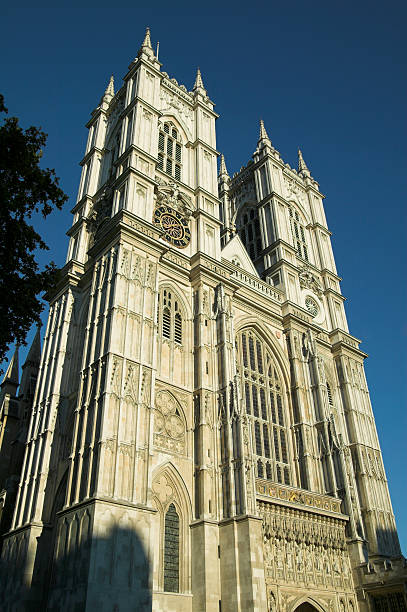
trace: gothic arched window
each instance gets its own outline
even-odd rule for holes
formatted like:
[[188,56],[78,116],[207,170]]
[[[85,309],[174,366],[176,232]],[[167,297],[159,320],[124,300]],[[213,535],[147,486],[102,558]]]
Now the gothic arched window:
[[178,181],[181,181],[182,153],[182,147],[179,133],[175,126],[170,122],[167,122],[159,127],[158,148],[158,168],[173,177]]
[[243,395],[247,414],[251,420],[253,433],[253,451],[257,458],[257,476],[286,484],[291,484],[289,460],[288,439],[288,422],[283,392],[283,385],[273,357],[259,337],[251,329],[240,333],[237,339],[239,362],[239,369],[242,374]]
[[178,301],[173,295],[170,289],[166,288],[161,291],[158,297],[157,319],[159,335],[163,338],[174,341],[176,343],[181,345],[183,340],[183,322]]
[[308,249],[306,239],[306,229],[300,218],[299,213],[290,206],[289,208],[290,222],[293,241],[298,255],[307,261],[309,261],[308,253]]
[[179,562],[180,526],[180,522],[178,514],[174,504],[171,503],[165,515],[164,538],[164,591],[171,592],[179,592]]
[[254,260],[260,255],[262,250],[260,224],[257,211],[258,209],[252,208],[250,209],[246,209],[243,215],[241,215],[238,224],[240,237],[244,245],[252,260]]

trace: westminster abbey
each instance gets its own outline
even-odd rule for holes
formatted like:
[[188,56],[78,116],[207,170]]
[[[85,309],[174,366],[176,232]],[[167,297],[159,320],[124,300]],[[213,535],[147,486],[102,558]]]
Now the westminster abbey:
[[349,331],[321,193],[299,150],[297,170],[284,163],[262,123],[252,159],[231,177],[222,155],[218,172],[214,111],[199,69],[192,92],[165,73],[153,51],[149,30],[119,89],[112,78],[87,125],[89,132],[65,266],[53,295],[42,350],[38,333],[24,367],[20,386],[17,353],[0,387],[1,610],[10,612],[406,612],[406,563],[401,553],[363,365],[365,356]]

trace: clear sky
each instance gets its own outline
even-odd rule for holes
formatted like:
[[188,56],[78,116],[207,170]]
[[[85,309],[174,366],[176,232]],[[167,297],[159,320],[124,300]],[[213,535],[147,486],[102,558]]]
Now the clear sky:
[[405,26],[407,19],[406,1],[257,2],[133,2],[63,2],[19,3],[2,7],[0,87],[11,115],[18,115],[23,126],[40,125],[49,135],[44,164],[54,167],[70,200],[65,210],[39,225],[50,247],[49,256],[59,265],[64,264],[67,242],[64,232],[71,224],[70,208],[74,205],[80,173],[78,163],[84,153],[87,131],[84,126],[92,109],[96,107],[112,72],[118,87],[141,43],[146,25],[150,26],[154,47],[159,39],[161,68],[191,90],[198,65],[201,69],[205,86],[220,115],[217,125],[217,149],[224,153],[230,174],[248,162],[257,144],[259,118],[263,118],[270,138],[286,162],[295,165],[298,146],[325,196],[325,206],[343,292],[348,299],[346,307],[351,333],[363,340],[361,348],[369,354],[366,370],[403,551],[407,554],[406,401],[406,172],[406,59]]

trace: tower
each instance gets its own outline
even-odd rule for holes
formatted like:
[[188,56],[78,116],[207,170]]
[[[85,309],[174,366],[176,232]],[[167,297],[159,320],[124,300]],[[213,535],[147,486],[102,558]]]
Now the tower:
[[149,29],[117,92],[112,77],[88,124],[89,133],[65,267],[58,287],[50,298],[50,310],[12,525],[4,540],[1,568],[16,567],[13,577],[1,581],[7,610],[146,610],[228,612],[309,609],[365,612],[389,605],[405,606],[404,570],[363,369],[363,359],[358,340],[349,334],[321,194],[300,152],[298,172],[282,162],[261,121],[258,144],[251,161],[231,178],[222,157],[218,179],[214,108],[198,69],[192,92],[168,76],[153,52]]

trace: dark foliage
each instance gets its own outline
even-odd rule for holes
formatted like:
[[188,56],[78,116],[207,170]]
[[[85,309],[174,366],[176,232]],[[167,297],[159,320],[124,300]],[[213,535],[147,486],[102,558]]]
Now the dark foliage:
[[[47,246],[29,222],[34,213],[39,213],[45,218],[56,208],[60,209],[68,198],[58,185],[59,181],[53,169],[42,169],[39,164],[48,135],[32,126],[25,130],[20,127],[16,117],[5,118],[0,128],[0,303],[0,364],[3,360],[12,342],[24,343],[25,336],[33,323],[39,320],[44,305],[40,295],[54,285],[57,271],[53,261],[41,270],[35,256],[37,249],[48,250]],[[8,113],[4,105],[4,98],[0,93],[0,113]]]

